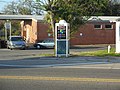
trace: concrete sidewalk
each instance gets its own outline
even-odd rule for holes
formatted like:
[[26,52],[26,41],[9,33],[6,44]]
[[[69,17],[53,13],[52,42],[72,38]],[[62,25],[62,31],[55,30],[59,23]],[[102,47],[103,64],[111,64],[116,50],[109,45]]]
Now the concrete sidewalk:
[[79,68],[83,69],[81,68],[87,69],[85,68],[96,69],[120,69],[120,63],[83,63],[81,64],[77,65],[79,64],[75,65],[65,65],[67,66],[63,65],[65,66],[59,66],[53,68]]
[[[80,59],[80,62],[76,63],[68,64],[61,64],[55,65],[52,67],[59,68],[86,68],[101,69],[120,69],[120,57],[69,57],[71,58],[66,58],[66,61],[68,59],[73,61],[78,60],[79,61]],[[61,59],[60,57],[59,61]]]
[[0,67],[11,67],[26,68],[47,68],[45,67],[54,68],[87,68],[102,69],[120,69],[120,57],[67,57],[69,58],[63,57],[59,58],[55,57],[34,57],[32,58],[27,59],[13,60],[3,60],[1,61],[0,59]]

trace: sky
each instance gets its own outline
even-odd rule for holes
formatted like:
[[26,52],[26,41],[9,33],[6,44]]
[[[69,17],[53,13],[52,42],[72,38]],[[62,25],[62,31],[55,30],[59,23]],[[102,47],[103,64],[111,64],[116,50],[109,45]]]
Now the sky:
[[16,0],[0,0],[0,13],[1,11],[4,7],[5,5],[13,1],[18,1]]

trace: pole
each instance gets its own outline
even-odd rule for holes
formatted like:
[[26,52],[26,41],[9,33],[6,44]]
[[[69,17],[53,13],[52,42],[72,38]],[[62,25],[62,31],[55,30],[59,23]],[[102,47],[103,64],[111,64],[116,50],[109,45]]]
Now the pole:
[[11,36],[11,21],[10,23],[10,38]]
[[6,23],[4,24],[5,30],[5,39],[7,42],[7,30]]
[[7,30],[10,30],[9,32],[9,36],[11,36],[11,22],[10,23],[8,19],[7,22],[5,24],[5,40],[7,40],[7,33],[8,35]]
[[5,27],[5,39],[7,42],[7,29]]
[[108,53],[110,53],[111,46],[109,44],[108,47]]

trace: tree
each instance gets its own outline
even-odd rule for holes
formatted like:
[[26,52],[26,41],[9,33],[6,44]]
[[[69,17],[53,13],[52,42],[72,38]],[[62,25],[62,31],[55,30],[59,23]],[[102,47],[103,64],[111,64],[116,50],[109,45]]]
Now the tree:
[[5,14],[12,15],[19,15],[17,14],[26,15],[31,15],[35,14],[40,15],[43,13],[41,10],[40,6],[37,5],[34,0],[19,0],[18,2],[12,1],[11,3],[7,4],[3,10],[4,15]]
[[12,20],[11,25],[12,26],[11,29],[12,35],[21,35],[21,31],[20,22],[22,21],[17,21],[17,22],[14,20]]
[[[36,1],[30,0],[19,0],[18,2],[12,1],[11,3],[7,4],[3,10],[3,13],[7,15],[20,15],[18,14],[23,15],[31,15],[35,14],[40,15],[42,14],[42,12],[40,8],[40,6],[39,6],[34,2]],[[12,22],[12,35],[20,35],[20,21],[14,22],[13,20]],[[2,27],[2,31],[1,29],[0,33],[1,31],[4,35],[4,30]],[[9,35],[9,31],[8,29],[8,33]]]
[[0,19],[0,40],[4,40],[5,38],[4,32],[5,34],[4,27],[4,21],[1,21]]
[[106,9],[103,9],[102,12],[103,12],[105,16],[109,16],[107,15],[112,16],[120,16],[120,3],[116,2],[109,2],[107,6],[106,5]]
[[71,33],[76,32],[80,26],[81,25],[85,23],[89,18],[90,16],[95,14],[97,12],[102,8],[105,8],[105,6],[108,2],[108,0],[36,0],[39,4],[39,5],[43,7],[43,11],[44,10],[46,11],[48,15],[50,20],[49,20],[51,24],[53,33],[54,31],[55,23],[59,21],[60,19],[64,19],[65,20],[69,23],[70,23],[71,29]]
[[[11,27],[12,25],[11,30],[12,36],[13,35],[21,35],[20,21],[17,21],[17,22],[13,20],[9,22],[11,22]],[[5,23],[8,21],[3,20],[5,21],[1,20],[0,23],[0,39],[3,40],[5,39]],[[10,34],[10,30],[8,28],[7,31],[7,38]]]
[[112,16],[120,16],[120,3],[116,4],[115,3],[112,7]]
[[4,14],[11,15],[18,14],[17,3],[13,1],[12,2],[8,4],[4,7],[3,12]]

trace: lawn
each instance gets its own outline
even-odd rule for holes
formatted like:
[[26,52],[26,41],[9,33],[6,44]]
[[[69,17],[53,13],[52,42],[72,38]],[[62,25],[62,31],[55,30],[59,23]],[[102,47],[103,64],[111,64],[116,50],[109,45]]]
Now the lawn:
[[120,54],[116,53],[115,52],[115,48],[113,48],[109,51],[111,52],[109,54],[107,50],[100,50],[92,51],[82,52],[75,54],[72,55],[81,56],[102,56],[100,57],[109,56],[115,56],[119,57],[120,55]]
[[[120,57],[120,53],[115,53],[115,48],[111,48],[110,51],[110,52],[109,54],[107,50],[101,50],[91,51],[79,52],[75,53],[77,52],[72,52],[71,51],[70,56],[97,56],[102,57],[109,56]],[[37,56],[46,57],[49,56],[47,57],[52,56],[56,56],[53,54],[39,54],[41,55],[35,55]]]

